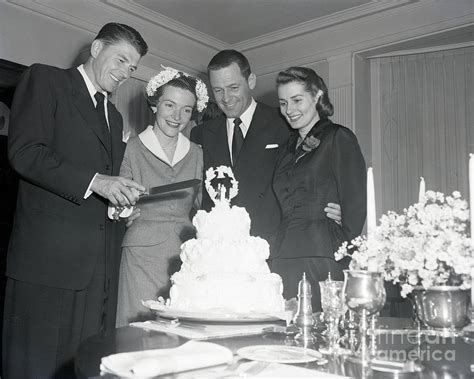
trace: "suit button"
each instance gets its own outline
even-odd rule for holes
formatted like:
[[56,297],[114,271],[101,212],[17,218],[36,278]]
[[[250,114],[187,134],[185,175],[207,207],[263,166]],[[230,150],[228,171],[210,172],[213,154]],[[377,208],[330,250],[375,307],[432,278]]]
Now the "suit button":
[[110,165],[106,165],[105,169],[108,171],[110,170]]
[[103,231],[104,229],[105,231],[105,225],[104,224],[100,224],[99,226],[99,230]]

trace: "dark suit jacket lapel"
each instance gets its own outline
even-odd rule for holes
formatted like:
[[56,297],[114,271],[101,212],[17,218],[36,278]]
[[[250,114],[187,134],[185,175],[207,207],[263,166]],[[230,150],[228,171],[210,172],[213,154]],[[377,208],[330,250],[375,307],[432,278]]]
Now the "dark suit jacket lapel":
[[268,121],[262,111],[262,107],[258,103],[249,128],[243,143],[242,148],[239,154],[239,158],[236,163],[235,170],[239,171],[240,169],[247,170],[254,164],[258,164],[259,154],[263,154],[266,143],[272,143],[276,141],[269,140],[267,136],[268,132],[267,125]]
[[114,174],[117,174],[116,170],[119,169],[123,155],[125,144],[122,140],[123,136],[123,126],[122,119],[118,111],[115,107],[111,102],[107,102],[108,106],[108,119],[110,128],[111,138],[111,148],[112,152],[113,168]]
[[120,115],[112,103],[108,101],[108,118],[110,129],[112,141],[112,146],[116,146],[122,142],[122,124]]
[[77,68],[72,68],[68,71],[71,75],[71,80],[73,96],[72,97],[75,105],[84,119],[87,127],[91,128],[100,140],[110,157],[111,155],[110,137],[106,134],[100,121],[84,80]]
[[215,162],[226,162],[223,164],[232,167],[230,154],[228,144],[227,126],[225,117],[221,117],[215,120],[210,126],[210,131],[214,139],[210,145],[213,149],[212,155],[214,158],[212,164],[215,165],[214,161]]

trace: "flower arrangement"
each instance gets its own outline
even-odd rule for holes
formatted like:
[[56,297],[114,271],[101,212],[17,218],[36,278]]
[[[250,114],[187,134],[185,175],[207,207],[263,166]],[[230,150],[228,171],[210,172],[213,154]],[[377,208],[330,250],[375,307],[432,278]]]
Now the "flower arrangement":
[[474,265],[474,245],[472,241],[467,235],[469,216],[467,202],[462,199],[460,193],[456,191],[450,197],[439,192],[427,191],[421,201],[411,206],[400,214],[391,211],[381,217],[380,224],[369,237],[357,237],[349,243],[345,242],[335,254],[335,259],[339,260],[346,256],[351,256],[350,269],[358,269],[376,271],[383,271],[385,280],[401,284],[401,294],[404,298],[416,286],[428,287],[440,285],[455,285],[465,289],[470,287],[471,283],[470,273]]
[[198,112],[202,112],[206,108],[209,98],[206,85],[204,84],[202,80],[189,74],[182,71],[179,71],[171,67],[167,67],[162,65],[163,70],[156,75],[150,79],[146,87],[146,92],[148,96],[153,96],[158,88],[162,86],[167,83],[173,79],[183,76],[194,78],[196,81],[196,87],[195,91],[197,100],[196,105]]

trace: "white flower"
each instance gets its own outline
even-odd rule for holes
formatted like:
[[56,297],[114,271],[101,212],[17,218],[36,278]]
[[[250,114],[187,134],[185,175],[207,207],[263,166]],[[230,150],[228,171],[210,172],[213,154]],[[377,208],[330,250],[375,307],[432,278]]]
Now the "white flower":
[[386,280],[401,284],[401,295],[405,296],[412,291],[414,286],[420,285],[426,287],[434,285],[460,285],[464,288],[469,288],[471,284],[470,272],[474,267],[474,243],[467,236],[469,217],[467,202],[461,199],[461,194],[456,190],[450,197],[438,192],[427,191],[422,200],[406,209],[400,214],[390,211],[381,217],[380,224],[369,241],[364,237],[356,237],[350,244],[346,243],[341,246],[335,254],[336,261],[346,256],[351,256],[350,269],[357,269],[374,269],[374,264],[378,264],[378,270],[383,271]]
[[209,100],[209,98],[206,85],[199,79],[197,81],[196,87],[197,105],[196,103],[197,109],[200,113],[201,112],[205,109]]
[[334,254],[337,261],[343,259],[347,250],[348,246],[348,242],[346,241],[344,241],[342,245],[339,248]]
[[406,297],[411,291],[412,293],[413,288],[414,287],[406,283],[401,285],[401,295],[402,297]]
[[196,87],[195,92],[197,101],[196,102],[196,107],[198,112],[202,112],[206,108],[209,98],[206,86],[202,80],[189,74],[182,71],[179,71],[171,67],[167,67],[162,65],[163,70],[156,75],[150,79],[146,87],[146,92],[148,96],[154,96],[158,88],[162,86],[167,83],[173,79],[183,76],[194,78],[196,81]]

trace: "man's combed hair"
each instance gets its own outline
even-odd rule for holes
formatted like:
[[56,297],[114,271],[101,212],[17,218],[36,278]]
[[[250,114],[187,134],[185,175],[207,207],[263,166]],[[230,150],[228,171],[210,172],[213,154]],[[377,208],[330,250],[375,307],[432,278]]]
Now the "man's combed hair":
[[246,79],[248,79],[251,73],[251,70],[249,62],[245,56],[241,53],[235,50],[222,50],[213,57],[209,63],[207,69],[209,75],[209,71],[213,71],[225,68],[229,66],[233,63],[235,63],[239,66],[242,76]]
[[319,90],[323,92],[317,103],[316,106],[320,118],[326,118],[333,115],[334,109],[328,95],[328,89],[323,79],[312,69],[304,67],[291,67],[283,71],[279,72],[277,79],[277,86],[293,82],[298,82],[304,85],[306,91],[316,96]]
[[148,51],[148,45],[137,30],[127,25],[118,23],[108,23],[103,26],[97,35],[95,39],[100,40],[106,45],[110,45],[124,41],[129,43],[136,48],[137,51],[142,58]]

